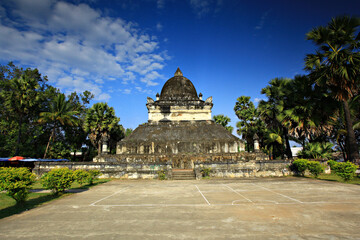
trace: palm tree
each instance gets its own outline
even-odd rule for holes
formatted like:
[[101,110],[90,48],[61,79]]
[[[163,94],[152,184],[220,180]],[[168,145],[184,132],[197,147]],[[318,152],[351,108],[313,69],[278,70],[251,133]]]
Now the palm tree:
[[274,156],[274,148],[277,147],[283,148],[283,142],[280,131],[277,129],[274,130],[269,130],[266,135],[265,144],[266,142],[268,149],[269,147],[269,159],[272,160],[273,160]]
[[79,121],[77,116],[80,112],[73,110],[74,108],[70,101],[67,101],[64,94],[58,94],[51,103],[47,112],[41,112],[40,117],[38,121],[40,123],[48,123],[52,124],[52,131],[50,135],[48,143],[44,154],[44,158],[46,158],[48,150],[49,150],[50,142],[55,140],[56,131],[59,126],[59,124],[65,126],[65,125],[74,126],[78,125]]
[[95,104],[89,109],[84,122],[84,130],[89,133],[89,137],[92,143],[98,150],[98,154],[101,155],[101,146],[104,139],[110,137],[112,131],[120,127],[118,123],[121,120],[115,116],[115,112],[113,107],[110,107],[105,103],[100,102]]
[[263,119],[267,126],[272,129],[281,129],[282,134],[285,140],[285,152],[289,159],[292,159],[292,154],[290,146],[289,137],[289,128],[288,124],[284,119],[284,111],[291,101],[292,96],[291,91],[292,90],[289,86],[292,80],[287,78],[275,78],[269,82],[269,85],[261,90],[261,94],[265,94],[265,96],[269,99],[266,101],[263,100],[259,102],[258,109],[261,119]]
[[343,104],[347,133],[346,137],[347,141],[347,149],[349,160],[354,161],[359,161],[359,153],[349,109],[348,102],[351,99],[358,93],[360,78],[360,54],[359,49],[360,33],[356,37],[355,34],[360,25],[360,18],[344,16],[333,18],[326,27],[321,26],[313,29],[307,34],[307,39],[312,41],[319,47],[315,54],[308,54],[305,60],[306,69],[310,71],[310,75],[319,85],[328,87],[332,93],[334,98]]
[[319,142],[313,142],[315,143],[310,143],[306,144],[302,151],[301,150],[298,154],[298,156],[303,158],[322,159],[331,159],[333,150],[332,151],[333,144],[328,142],[321,143]]
[[218,115],[213,116],[213,119],[216,123],[221,125],[227,130],[231,133],[232,133],[233,129],[233,127],[232,126],[228,126],[228,123],[232,120],[227,116],[225,116],[222,114]]

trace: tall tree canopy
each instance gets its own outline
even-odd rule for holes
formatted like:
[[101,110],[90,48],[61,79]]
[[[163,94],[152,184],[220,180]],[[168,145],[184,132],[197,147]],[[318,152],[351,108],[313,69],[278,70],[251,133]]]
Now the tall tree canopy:
[[17,67],[14,64],[10,63],[8,65],[0,67],[0,100],[1,134],[4,138],[4,144],[5,152],[16,155],[20,154],[28,144],[27,140],[32,140],[28,138],[23,140],[24,131],[26,135],[33,135],[27,131],[37,132],[38,130],[34,124],[35,123],[39,113],[43,108],[49,91],[53,89],[47,85],[47,78],[41,76],[37,69],[31,69],[29,68],[25,70]]
[[349,107],[348,102],[350,100],[359,93],[360,75],[360,54],[359,50],[360,38],[359,30],[360,22],[359,18],[344,16],[334,18],[325,26],[320,26],[313,29],[307,34],[307,39],[313,41],[318,47],[316,53],[307,55],[305,61],[306,69],[310,71],[310,77],[314,79],[319,85],[328,87],[335,99],[342,102],[344,111],[346,127],[346,138],[348,158],[352,161],[359,161],[359,154]]
[[228,126],[228,123],[232,120],[227,116],[222,115],[224,114],[221,114],[213,116],[213,119],[216,123],[221,125],[227,130],[231,133],[232,133],[233,129],[233,127],[232,126]]
[[98,150],[98,154],[102,153],[101,152],[101,146],[104,140],[109,138],[112,132],[117,131],[120,127],[119,122],[120,120],[115,114],[114,108],[108,106],[107,103],[100,102],[95,104],[89,109],[84,121],[84,127],[85,131],[89,133],[89,137],[92,143]]
[[[235,113],[240,121],[236,123],[237,129],[237,133],[242,136],[242,139],[246,140],[246,145],[247,151],[251,151],[253,149],[254,141],[254,137],[256,133],[259,136],[261,140],[264,133],[265,128],[263,123],[258,116],[258,112],[253,103],[248,96],[242,96],[237,99],[234,108]],[[262,143],[260,140],[260,144]]]
[[67,100],[64,94],[58,94],[50,105],[48,111],[40,113],[40,119],[37,121],[40,123],[49,123],[52,125],[52,129],[46,149],[44,154],[44,158],[46,158],[47,154],[50,144],[51,140],[55,140],[56,131],[60,125],[65,126],[65,125],[74,126],[78,125],[80,122],[78,117],[79,111],[74,110],[74,106],[71,102]]

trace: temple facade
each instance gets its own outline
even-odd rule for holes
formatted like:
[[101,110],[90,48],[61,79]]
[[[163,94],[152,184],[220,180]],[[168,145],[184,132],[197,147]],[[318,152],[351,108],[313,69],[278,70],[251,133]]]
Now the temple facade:
[[237,153],[244,150],[244,145],[243,141],[233,135],[220,125],[215,123],[212,119],[211,114],[211,110],[213,106],[212,97],[209,97],[204,101],[201,93],[198,95],[193,83],[183,75],[179,67],[174,76],[167,81],[162,88],[161,93],[156,95],[156,101],[148,96],[146,105],[148,112],[148,122],[141,125],[133,131],[133,133],[118,143],[116,153],[121,156],[134,155],[144,155],[146,158],[166,155],[167,159],[182,155],[191,156],[207,154]]
[[202,179],[204,169],[210,172],[210,176],[227,178],[242,177],[273,176],[288,176],[288,166],[289,162],[284,160],[270,161],[267,155],[259,151],[257,139],[254,139],[255,152],[245,152],[244,142],[232,134],[223,127],[212,120],[211,112],[213,105],[212,96],[203,100],[201,92],[198,94],[192,82],[184,76],[178,68],[174,76],[165,83],[160,94],[156,94],[156,99],[148,97],[146,104],[148,112],[148,121],[138,126],[130,135],[118,142],[116,149],[116,154],[103,153],[96,156],[87,168],[97,168],[107,177],[113,177],[137,179],[142,178],[159,178],[160,173],[165,174],[167,179]]

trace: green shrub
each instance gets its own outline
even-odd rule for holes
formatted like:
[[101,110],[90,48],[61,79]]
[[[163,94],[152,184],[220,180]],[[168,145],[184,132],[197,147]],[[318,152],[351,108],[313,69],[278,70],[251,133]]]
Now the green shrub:
[[47,173],[42,176],[41,179],[42,184],[46,189],[50,189],[56,194],[64,192],[66,189],[70,188],[74,180],[74,176],[72,171],[67,168],[55,168],[57,169],[53,169]]
[[332,170],[334,170],[336,175],[340,176],[344,181],[348,181],[352,179],[355,175],[356,170],[358,167],[358,166],[350,162],[336,162],[336,164],[334,164]]
[[328,160],[327,163],[330,167],[330,169],[335,171],[335,167],[334,169],[335,165],[339,162],[337,162],[333,160]]
[[201,171],[203,177],[210,177],[211,168],[203,168]]
[[100,176],[101,172],[98,170],[89,170],[88,173],[89,175],[87,179],[87,183],[90,185],[93,185],[94,180],[99,176]]
[[307,165],[307,167],[310,173],[317,178],[319,174],[324,172],[324,168],[319,162],[315,161],[309,161]]
[[291,170],[302,176],[304,176],[306,170],[308,166],[308,163],[309,161],[305,159],[298,159],[293,161],[291,166]]
[[81,185],[86,182],[87,182],[88,179],[90,175],[90,173],[84,170],[80,169],[73,171],[74,182],[75,181],[76,181]]
[[0,191],[4,191],[18,203],[23,203],[26,199],[28,195],[28,190],[35,181],[35,176],[28,168],[20,167],[22,168],[2,167],[0,169]]
[[166,179],[166,175],[164,170],[161,170],[157,172],[158,176],[158,179],[161,180],[165,180]]

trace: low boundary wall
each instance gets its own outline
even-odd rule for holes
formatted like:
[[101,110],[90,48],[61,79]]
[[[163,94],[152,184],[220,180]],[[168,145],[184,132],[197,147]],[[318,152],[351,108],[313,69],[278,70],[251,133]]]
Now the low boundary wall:
[[[54,168],[66,167],[72,170],[80,169],[89,170],[98,170],[102,173],[101,178],[113,178],[136,179],[157,179],[159,171],[164,171],[167,179],[172,179],[172,161],[167,162],[135,163],[100,162],[36,162],[33,172],[39,176],[40,176]],[[275,160],[271,161],[267,160],[253,160],[251,161],[203,162],[194,162],[194,170],[197,179],[201,179],[202,175],[201,171],[205,168],[210,168],[210,176],[218,178],[233,178],[256,177],[267,177],[271,176],[276,177],[286,176],[292,174],[288,168],[290,161],[284,160]]]

